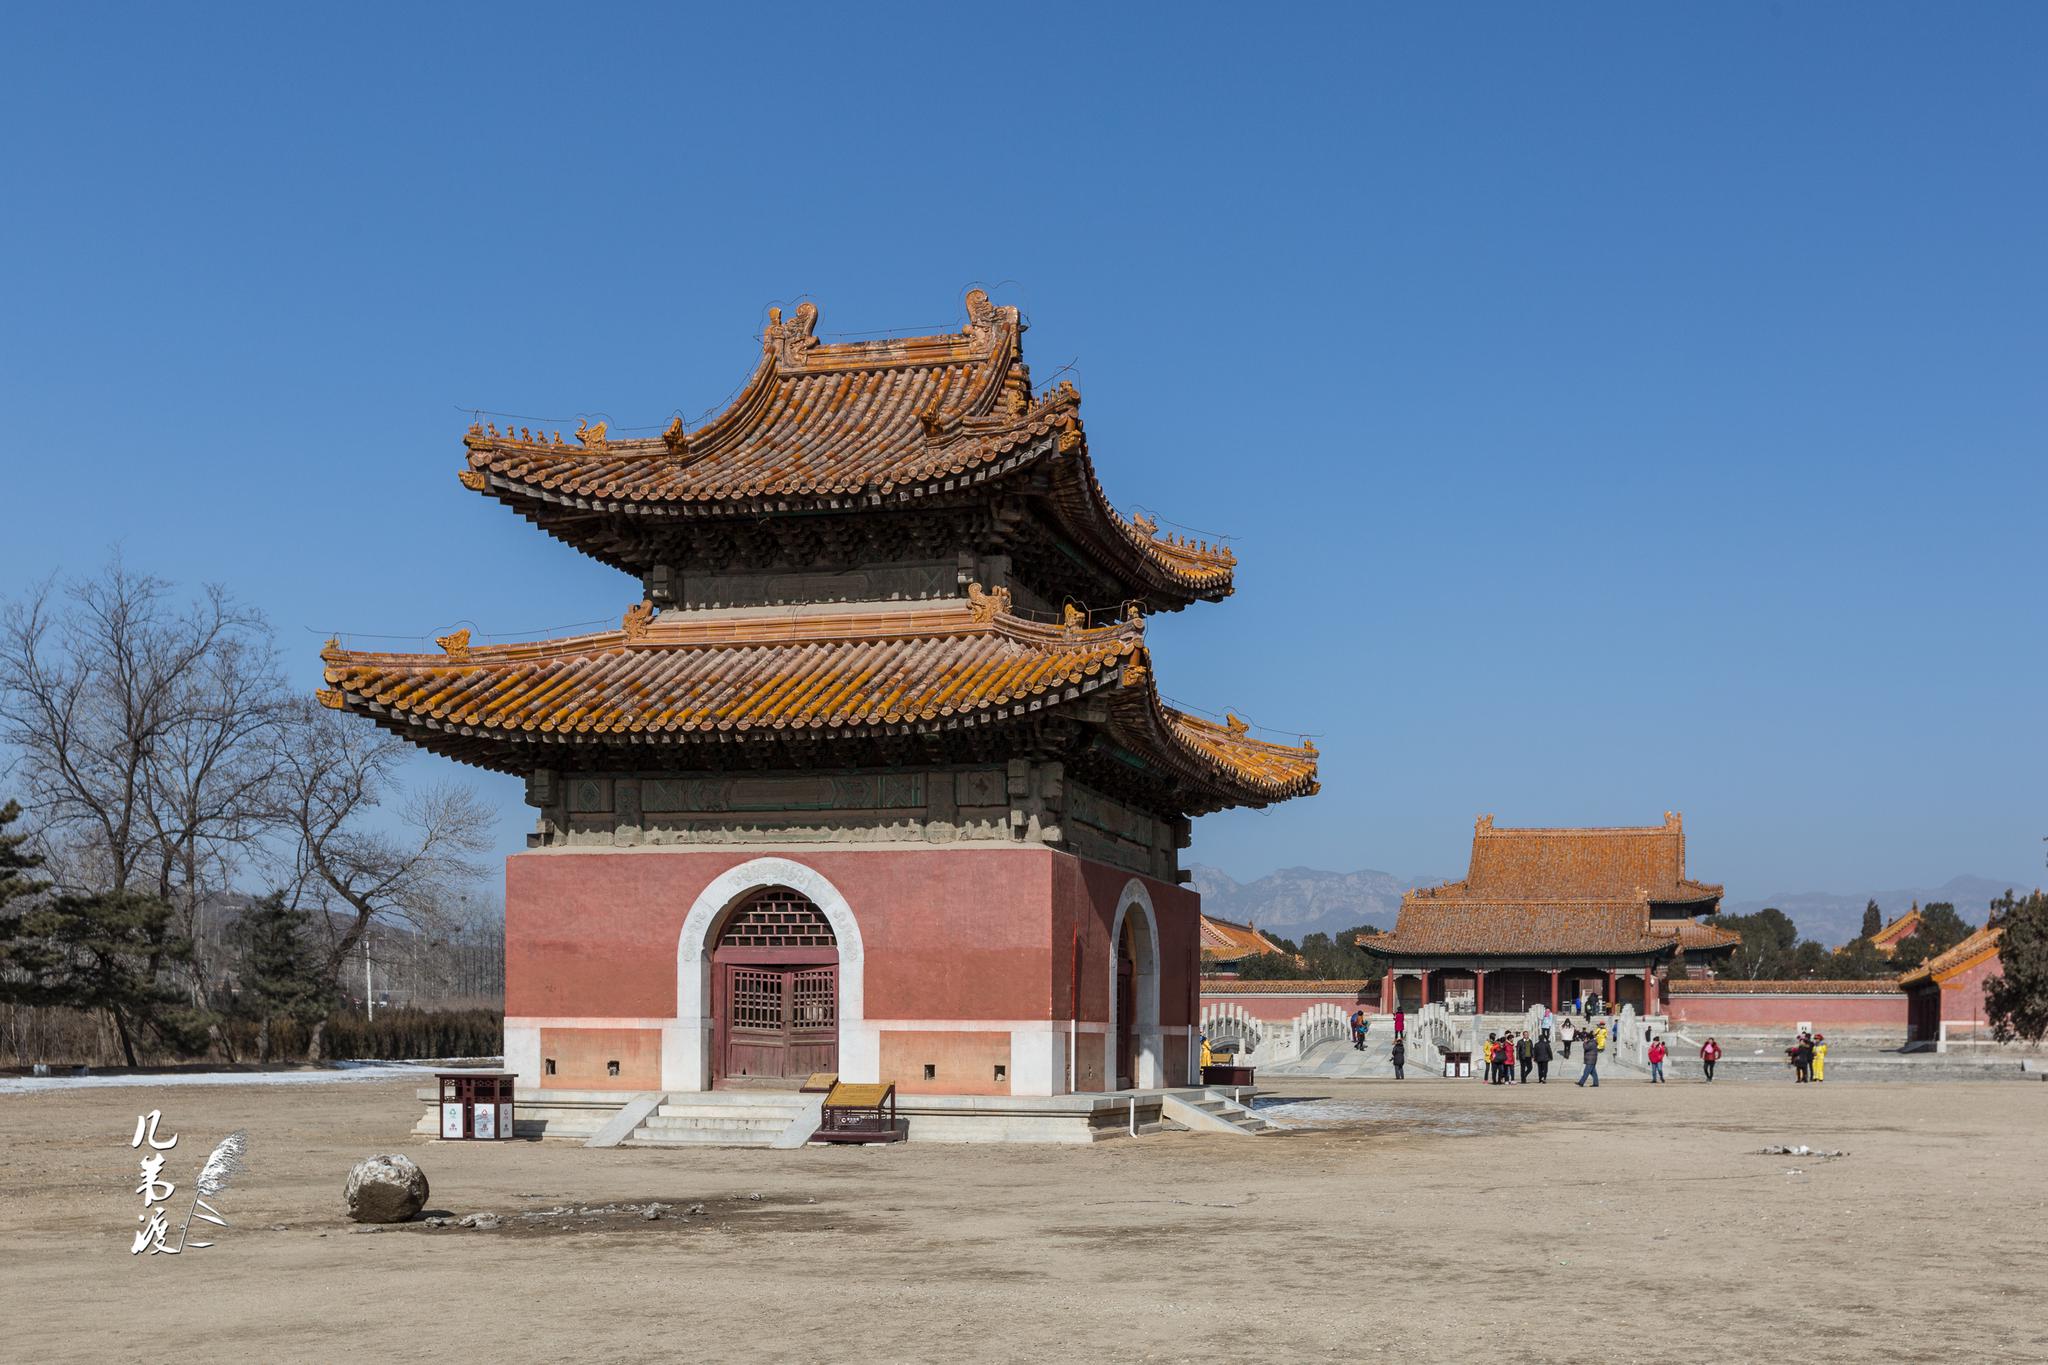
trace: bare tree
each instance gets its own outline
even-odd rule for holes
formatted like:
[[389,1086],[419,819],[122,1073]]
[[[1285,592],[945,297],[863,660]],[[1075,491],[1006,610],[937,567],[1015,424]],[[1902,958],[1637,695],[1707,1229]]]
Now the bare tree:
[[[492,814],[467,788],[447,786],[425,789],[406,800],[396,829],[379,828],[380,809],[399,794],[397,774],[410,751],[404,742],[360,720],[351,720],[309,701],[290,706],[274,789],[273,808],[287,838],[293,887],[313,906],[328,911],[314,919],[328,928],[323,978],[338,987],[343,966],[375,925],[390,922],[421,933],[435,931],[453,911],[464,890],[482,874],[474,859],[488,847]],[[307,1058],[318,1059],[325,1026],[316,1024]]]
[[[169,925],[184,943],[211,945],[203,918],[227,885],[241,855],[262,830],[283,692],[267,624],[216,586],[181,604],[162,579],[131,572],[116,554],[96,576],[59,585],[54,579],[33,586],[0,614],[0,738],[13,748],[26,802],[36,813],[60,888],[89,894],[139,893],[170,905]],[[147,968],[191,977],[185,991],[202,1008],[224,973],[210,954],[178,966],[185,956],[168,933]]]

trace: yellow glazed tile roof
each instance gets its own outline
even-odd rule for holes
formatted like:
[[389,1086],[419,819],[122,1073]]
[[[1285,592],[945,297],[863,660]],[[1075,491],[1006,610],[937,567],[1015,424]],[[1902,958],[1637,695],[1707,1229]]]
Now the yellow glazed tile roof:
[[2002,927],[1987,926],[1977,930],[1950,949],[1898,977],[1899,986],[1904,987],[1930,980],[1940,984],[1997,952],[2003,933]]
[[643,603],[615,631],[525,644],[471,646],[466,632],[445,638],[439,655],[358,652],[332,644],[323,652],[326,704],[446,736],[624,743],[979,724],[1102,693],[1118,739],[1185,778],[1217,784],[1238,804],[1279,800],[1316,791],[1316,751],[1251,738],[1235,720],[1218,725],[1181,713],[1158,700],[1145,650],[1143,621],[1134,616],[1105,626],[1039,624],[1009,613],[1006,593],[972,589],[970,599],[893,611],[811,609],[740,614],[654,613]]
[[817,308],[806,301],[787,318],[772,309],[760,365],[728,409],[695,431],[677,422],[660,438],[612,440],[603,426],[581,428],[570,441],[555,433],[477,425],[466,435],[465,485],[516,504],[537,499],[578,509],[662,514],[726,511],[773,514],[797,505],[857,509],[950,492],[1030,465],[1046,467],[1051,499],[1075,535],[1149,585],[1186,599],[1228,596],[1236,562],[1231,549],[1159,532],[1155,522],[1120,515],[1104,496],[1089,458],[1076,389],[1066,382],[1034,396],[1018,339],[1025,327],[1016,308],[994,306],[980,289],[967,295],[968,324],[961,333],[836,344],[816,339]]

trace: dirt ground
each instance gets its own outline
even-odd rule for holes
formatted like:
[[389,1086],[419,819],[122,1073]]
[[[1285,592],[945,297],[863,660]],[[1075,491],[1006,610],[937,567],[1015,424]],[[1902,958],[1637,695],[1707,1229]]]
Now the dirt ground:
[[[652,1360],[1010,1360],[1803,1361],[2048,1360],[2048,1304],[2041,1290],[2048,1086],[2033,1084],[1801,1086],[1610,1083],[1598,1091],[1430,1082],[1294,1085],[1341,1115],[1364,1103],[1383,1117],[1253,1139],[1172,1133],[1075,1148],[908,1146],[773,1151],[586,1149],[557,1143],[439,1144],[406,1132],[420,1112],[408,1084],[131,1088],[0,1096],[0,1267],[11,1341],[0,1355],[26,1361]],[[134,1257],[137,1113],[155,1106],[180,1141],[165,1172],[188,1197],[198,1162],[227,1129],[249,1130],[251,1170],[216,1202],[232,1223],[209,1249]],[[385,1149],[410,1153],[433,1182],[429,1212],[523,1214],[493,1231],[408,1226],[355,1234],[343,1217],[341,1185],[353,1160]],[[1839,1160],[1758,1155],[1778,1142],[1849,1151]],[[654,1201],[671,1206],[660,1218],[576,1210]]]

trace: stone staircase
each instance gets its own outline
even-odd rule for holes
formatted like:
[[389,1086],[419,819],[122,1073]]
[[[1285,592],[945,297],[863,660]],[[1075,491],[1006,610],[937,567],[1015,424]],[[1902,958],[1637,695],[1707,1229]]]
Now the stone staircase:
[[730,1091],[667,1099],[625,1139],[625,1146],[708,1146],[785,1147],[801,1146],[818,1126],[821,1096],[784,1091]]
[[1170,1093],[1161,1097],[1161,1117],[1196,1132],[1228,1132],[1243,1135],[1257,1135],[1277,1131],[1279,1127],[1214,1089],[1206,1089],[1193,1097]]

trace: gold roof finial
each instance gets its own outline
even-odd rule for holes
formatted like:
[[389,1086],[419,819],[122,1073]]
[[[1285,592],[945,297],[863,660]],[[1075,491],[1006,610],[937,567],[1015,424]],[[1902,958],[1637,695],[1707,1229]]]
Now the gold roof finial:
[[342,691],[331,689],[317,689],[314,694],[316,701],[325,708],[338,710],[345,709],[345,699]]
[[1226,727],[1232,735],[1243,735],[1247,733],[1249,728],[1248,723],[1233,713],[1226,713]]
[[483,491],[487,484],[487,477],[480,471],[473,468],[465,468],[458,471],[458,478],[463,486],[473,491]]
[[323,660],[331,662],[341,657],[344,652],[337,636],[330,636],[321,649],[320,656]]
[[1000,586],[991,591],[984,589],[979,582],[969,583],[967,595],[972,621],[978,624],[991,624],[999,614],[1008,614],[1011,606],[1011,594],[1009,588]]
[[643,599],[625,612],[620,625],[628,641],[637,640],[646,634],[652,623],[655,615],[655,607],[651,599]]
[[663,434],[663,440],[671,455],[681,455],[688,452],[689,444],[683,420],[680,416],[675,416]]
[[444,636],[436,637],[435,642],[452,659],[465,659],[469,652],[471,632],[468,628],[462,628]]
[[574,433],[577,438],[587,449],[602,450],[606,448],[608,422],[601,421],[592,426],[587,425],[580,421]]

